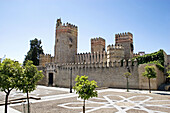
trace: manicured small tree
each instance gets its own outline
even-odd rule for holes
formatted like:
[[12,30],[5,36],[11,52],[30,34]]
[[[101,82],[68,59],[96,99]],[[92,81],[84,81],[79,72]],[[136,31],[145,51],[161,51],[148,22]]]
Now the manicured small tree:
[[34,63],[33,62],[28,60],[27,59],[25,66],[23,66],[23,72],[22,77],[19,77],[21,78],[17,81],[19,81],[18,88],[20,90],[24,92],[22,93],[27,93],[28,110],[28,113],[30,113],[29,97],[29,93],[35,90],[36,88],[37,83],[41,78],[42,80],[43,76],[42,71],[38,71],[36,66],[32,64]]
[[126,72],[126,74],[125,72],[123,76],[125,76],[127,81],[127,92],[129,92],[129,83],[128,79],[130,75],[131,77],[131,73],[130,72]]
[[148,65],[146,66],[145,67],[145,72],[142,73],[142,75],[148,78],[149,86],[149,93],[151,93],[150,79],[152,78],[156,78],[156,72],[154,66],[150,66]]
[[83,113],[85,113],[85,100],[88,100],[90,98],[99,96],[98,95],[96,90],[95,90],[98,86],[97,87],[97,82],[93,81],[95,80],[90,81],[88,80],[88,76],[84,76],[86,75],[80,77],[78,74],[75,80],[76,82],[76,83],[74,87],[73,88],[75,91],[76,89],[76,94],[80,95],[77,97],[80,98],[84,100],[83,103],[84,103],[83,106]]
[[22,66],[17,62],[13,60],[9,59],[4,59],[2,63],[0,61],[0,90],[6,93],[5,102],[5,113],[7,113],[8,98],[10,93],[13,89],[17,87],[19,77],[22,75]]

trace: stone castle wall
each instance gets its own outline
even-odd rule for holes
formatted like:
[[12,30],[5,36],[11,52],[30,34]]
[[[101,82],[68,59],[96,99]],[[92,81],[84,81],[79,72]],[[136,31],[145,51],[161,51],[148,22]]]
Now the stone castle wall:
[[[54,78],[53,79],[53,86],[64,87],[69,87],[70,85],[70,78],[72,73],[72,86],[76,85],[75,84],[75,79],[77,75],[83,76],[81,75],[87,75],[89,78],[89,80],[94,80],[96,81],[98,86],[101,87],[109,87],[122,88],[126,88],[126,78],[122,75],[126,72],[128,72],[127,67],[128,66],[132,74],[129,78],[129,88],[144,89],[148,89],[148,82],[147,78],[142,76],[143,71],[144,73],[144,66],[145,68],[146,64],[140,64],[138,67],[137,62],[136,60],[132,66],[132,63],[129,59],[128,64],[125,63],[127,62],[124,61],[122,66],[121,62],[111,62],[91,63],[72,63],[59,65],[57,64],[51,63],[47,65],[46,66],[46,73],[44,78],[43,79],[40,83],[41,84],[48,85],[49,75],[49,73],[53,73]],[[151,88],[153,89],[157,89],[159,85],[160,85],[165,82],[164,74],[154,65],[157,74],[157,78],[151,79]]]
[[[123,63],[123,67],[120,62],[102,62],[100,63],[78,63],[64,64],[60,66],[56,64],[50,64],[46,67],[47,69],[47,73],[53,73],[53,74],[55,77],[54,84],[55,86],[64,87],[69,87],[70,85],[70,80],[71,68],[72,70],[72,81],[73,81],[72,85],[76,84],[75,83],[75,81],[74,81],[77,75],[81,75],[79,76],[85,75],[89,76],[89,80],[94,80],[96,81],[98,86],[101,87],[113,87],[122,88],[126,88],[126,79],[123,75],[124,73],[128,71],[126,62]],[[131,71],[132,75],[129,79],[130,84],[129,85],[130,88],[137,88],[139,87],[138,82],[139,81],[138,74],[138,69],[137,62],[134,63],[134,65],[133,67],[131,61],[129,61],[128,65]],[[47,76],[46,80],[47,83],[48,81],[48,74],[45,76]],[[58,68],[55,68],[56,67]]]

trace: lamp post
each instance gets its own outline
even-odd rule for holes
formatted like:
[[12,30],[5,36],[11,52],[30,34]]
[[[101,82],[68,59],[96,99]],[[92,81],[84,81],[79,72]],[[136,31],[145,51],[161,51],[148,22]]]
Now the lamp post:
[[70,69],[70,93],[72,93],[72,66]]

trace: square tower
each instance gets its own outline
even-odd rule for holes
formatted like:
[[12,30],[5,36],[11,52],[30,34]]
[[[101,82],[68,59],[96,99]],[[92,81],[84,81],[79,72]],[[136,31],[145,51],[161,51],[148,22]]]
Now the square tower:
[[133,34],[129,32],[126,33],[125,31],[125,33],[115,34],[115,44],[119,46],[123,46],[124,48],[124,58],[127,60],[133,58],[133,52],[134,48],[133,43]]
[[71,23],[62,24],[61,19],[57,19],[56,27],[55,40],[55,46],[54,48],[55,52],[54,50],[55,57],[54,55],[55,59],[55,62],[58,63],[71,63],[75,62],[75,56],[77,53],[77,37],[78,33],[77,26],[70,24]]
[[94,52],[101,52],[105,51],[105,39],[104,39],[100,37],[99,38],[95,38],[91,39],[91,50],[92,54]]

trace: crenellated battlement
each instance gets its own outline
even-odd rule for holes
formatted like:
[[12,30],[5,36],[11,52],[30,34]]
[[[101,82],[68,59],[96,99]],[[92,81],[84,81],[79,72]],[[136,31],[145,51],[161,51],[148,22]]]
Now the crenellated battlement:
[[63,63],[62,65],[58,65],[54,63],[50,63],[46,64],[47,71],[48,70],[53,70],[57,68],[58,67],[60,69],[72,69],[70,68],[74,69],[78,69],[91,68],[117,68],[121,67],[126,69],[127,66],[131,67],[132,66],[138,66],[138,64],[136,58],[133,62],[133,65],[132,62],[130,59],[126,62],[124,59],[122,64],[120,60],[119,61],[115,61],[111,62],[113,61],[107,62],[108,61],[100,62],[90,62],[74,63]]
[[40,57],[51,57],[51,54],[40,54]]
[[115,34],[115,38],[122,37],[127,37],[128,36],[133,37],[133,34],[129,32],[124,32],[126,33],[121,33]]
[[123,46],[118,44],[115,45],[111,44],[113,45],[108,45],[107,47],[107,51],[114,50],[124,50],[124,47]]
[[79,63],[88,62],[86,63],[91,62],[102,62],[107,60],[107,54],[104,50],[103,52],[95,52],[89,53],[91,52],[87,53],[82,53],[78,54],[80,53],[76,54],[76,63]]
[[101,38],[103,37],[96,38],[98,37],[95,38],[91,38],[91,42],[100,41],[106,42],[105,41],[105,39]]
[[133,43],[133,34],[129,32],[126,33],[125,31],[125,33],[121,33],[115,34],[115,40],[116,44],[120,43],[129,42]]
[[57,19],[56,28],[57,29],[68,29],[77,30],[79,28],[77,26],[67,22],[68,23],[63,23],[62,25],[61,19]]

